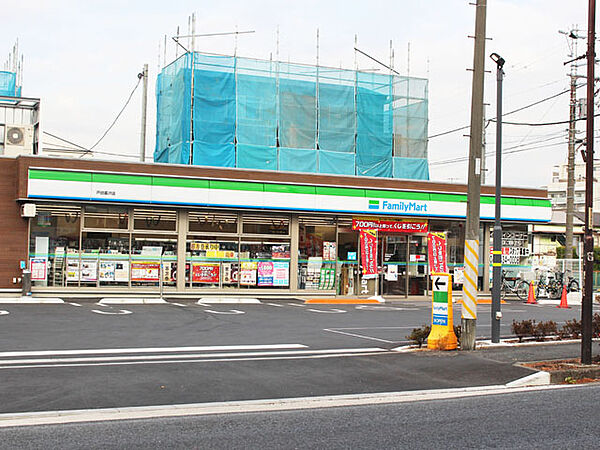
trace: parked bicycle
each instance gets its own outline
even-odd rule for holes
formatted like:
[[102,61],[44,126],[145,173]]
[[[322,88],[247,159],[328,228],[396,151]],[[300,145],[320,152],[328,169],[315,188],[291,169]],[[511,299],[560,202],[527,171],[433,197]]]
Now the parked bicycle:
[[578,281],[573,276],[568,275],[568,271],[563,272],[555,272],[555,277],[562,287],[564,282],[567,288],[567,292],[576,292],[580,289]]
[[510,278],[506,276],[506,271],[502,270],[501,287],[501,298],[505,298],[508,294],[516,294],[519,299],[523,300],[527,300],[528,294],[529,286],[527,282],[518,277],[510,277]]

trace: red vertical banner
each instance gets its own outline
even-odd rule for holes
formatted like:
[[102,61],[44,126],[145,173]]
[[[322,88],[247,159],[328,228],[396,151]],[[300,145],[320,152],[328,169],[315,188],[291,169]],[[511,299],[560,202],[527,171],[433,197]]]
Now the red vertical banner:
[[370,276],[375,277],[377,274],[377,230],[362,230],[361,228],[360,233],[361,259],[362,263],[362,272],[363,276]]
[[448,273],[448,269],[446,259],[446,233],[434,232],[428,232],[428,251],[429,267],[430,273]]

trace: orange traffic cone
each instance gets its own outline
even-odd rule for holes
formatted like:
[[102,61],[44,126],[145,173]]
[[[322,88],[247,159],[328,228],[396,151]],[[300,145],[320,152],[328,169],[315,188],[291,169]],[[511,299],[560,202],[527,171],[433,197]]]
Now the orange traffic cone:
[[569,308],[567,301],[567,292],[566,285],[563,285],[563,288],[561,297],[561,301],[559,305],[556,307],[561,308]]
[[528,294],[527,304],[537,304],[536,298],[535,296],[535,292],[534,281],[530,282]]

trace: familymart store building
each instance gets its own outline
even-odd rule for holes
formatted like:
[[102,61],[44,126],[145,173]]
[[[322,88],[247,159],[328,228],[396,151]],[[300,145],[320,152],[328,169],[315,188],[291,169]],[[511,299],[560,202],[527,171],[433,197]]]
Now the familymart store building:
[[[378,229],[378,264],[380,271],[380,292],[384,295],[419,295],[428,291],[427,262],[427,231],[447,231],[449,266],[462,266],[467,186],[419,181],[365,178],[152,164],[138,164],[31,157],[0,160],[1,171],[14,177],[15,194],[8,206],[15,214],[16,233],[22,230],[23,249],[0,256],[0,288],[16,288],[10,280],[22,262],[32,269],[33,291],[156,292],[162,288],[165,294],[247,293],[254,295],[373,295],[374,283],[362,280],[359,229]],[[529,224],[549,222],[551,209],[546,190],[510,188],[503,190],[503,216],[505,228],[526,234]],[[493,220],[494,197],[491,188],[483,188],[481,214],[483,222]],[[490,243],[482,227],[482,251]]]

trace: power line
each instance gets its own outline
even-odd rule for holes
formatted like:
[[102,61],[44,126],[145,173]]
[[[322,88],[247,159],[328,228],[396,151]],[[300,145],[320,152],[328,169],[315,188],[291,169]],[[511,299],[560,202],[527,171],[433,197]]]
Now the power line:
[[[503,126],[504,125],[529,126],[547,126],[567,124],[571,123],[570,119],[565,121],[552,122],[540,123],[534,123],[516,122],[512,122],[502,121]],[[583,117],[574,120],[575,122],[585,120],[588,118]],[[599,117],[600,113],[593,115],[593,117]],[[490,121],[494,121],[497,119],[490,119]]]
[[109,126],[99,139],[84,153],[79,157],[83,157],[86,154],[93,151],[93,150],[104,138],[109,132],[116,123],[119,118],[126,108],[131,100],[141,81],[141,77],[138,76],[137,83],[136,83],[127,100],[122,108]]
[[[528,108],[535,106],[544,102],[555,98],[566,93],[570,92],[570,89],[567,89],[551,96],[508,112],[501,115],[504,117],[508,115],[516,113]],[[453,133],[459,131],[467,129],[470,127],[469,125],[457,128],[436,134],[427,137],[430,139]],[[582,84],[576,87],[578,88],[586,84]],[[493,118],[495,119],[490,119],[490,121],[494,121],[498,118]],[[510,123],[503,121],[503,124]],[[565,123],[569,123],[568,121]]]

